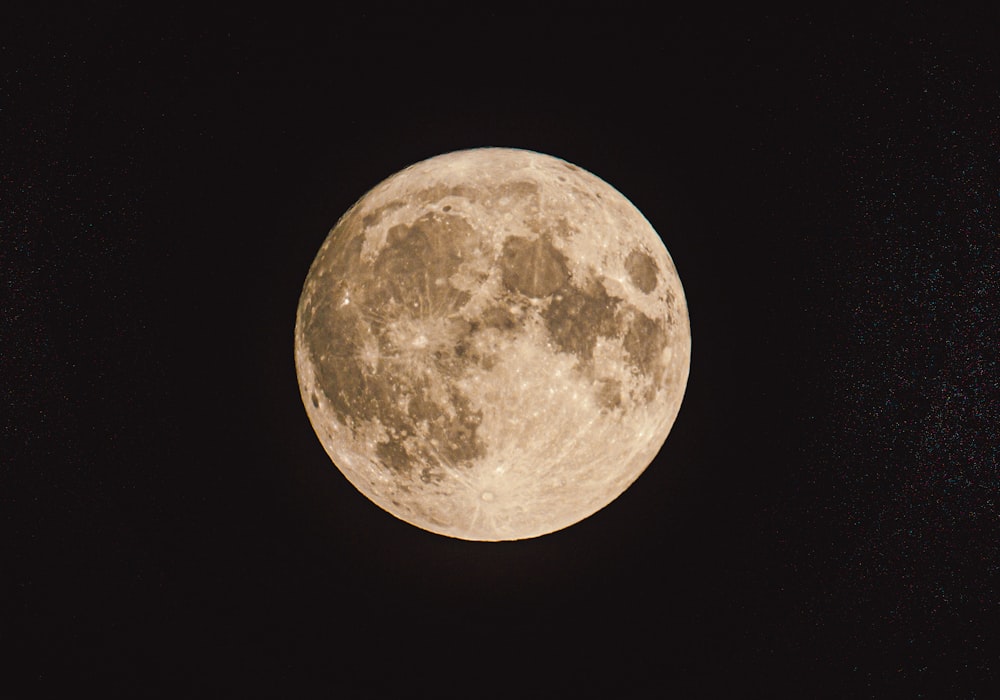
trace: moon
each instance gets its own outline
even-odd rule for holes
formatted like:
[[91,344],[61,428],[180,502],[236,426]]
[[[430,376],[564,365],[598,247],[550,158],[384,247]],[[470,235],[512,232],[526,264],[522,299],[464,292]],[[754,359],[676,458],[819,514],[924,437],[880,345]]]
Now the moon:
[[571,526],[612,502],[640,476],[661,448],[678,414],[689,375],[691,339],[686,301],[676,268],[660,236],[632,203],[602,179],[560,158],[521,149],[481,148],[443,154],[415,164],[387,178],[359,199],[329,232],[306,277],[297,311],[293,351],[301,396],[312,425],[327,454],[352,485],[385,511],[424,530],[465,540],[496,541],[537,537]]

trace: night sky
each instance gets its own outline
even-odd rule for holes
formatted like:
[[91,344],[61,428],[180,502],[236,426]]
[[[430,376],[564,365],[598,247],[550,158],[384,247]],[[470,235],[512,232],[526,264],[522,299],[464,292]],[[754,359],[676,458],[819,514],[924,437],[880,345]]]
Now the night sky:
[[[0,28],[0,637],[0,696],[16,698],[98,690],[109,696],[440,697],[992,697],[1000,687],[1000,367],[1000,12],[921,11],[905,4],[888,13],[730,14],[716,9],[637,15],[623,9],[498,9],[466,3],[422,9],[224,11],[101,9],[7,11]],[[656,462],[612,505],[567,530],[525,542],[482,544],[435,536],[394,519],[361,496],[329,462],[302,408],[291,350],[295,311],[305,274],[327,232],[354,201],[385,177],[423,158],[478,145],[528,148],[564,158],[605,179],[632,200],[662,236],[685,286],[693,334],[691,377],[678,419]]]

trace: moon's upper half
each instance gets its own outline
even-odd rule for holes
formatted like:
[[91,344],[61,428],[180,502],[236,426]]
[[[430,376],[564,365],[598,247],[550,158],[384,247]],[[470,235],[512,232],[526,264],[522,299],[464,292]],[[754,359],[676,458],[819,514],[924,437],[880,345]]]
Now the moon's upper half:
[[556,531],[591,515],[615,499],[642,473],[659,451],[679,411],[689,372],[691,339],[686,302],[674,263],[653,227],[625,197],[601,179],[563,160],[522,149],[483,148],[446,154],[409,166],[369,191],[339,221],[326,238],[308,274],[298,308],[295,332],[295,358],[302,399],[315,430],[331,459],[357,489],[389,513],[429,531],[470,540],[517,540]]

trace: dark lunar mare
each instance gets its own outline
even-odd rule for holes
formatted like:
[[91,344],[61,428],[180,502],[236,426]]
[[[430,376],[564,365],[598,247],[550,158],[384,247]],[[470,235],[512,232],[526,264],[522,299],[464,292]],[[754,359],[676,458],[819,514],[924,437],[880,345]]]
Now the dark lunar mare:
[[[631,369],[653,381],[641,400],[652,402],[664,378],[661,354],[668,340],[664,319],[651,319],[630,303],[609,295],[594,273],[589,280],[573,281],[565,255],[554,245],[553,238],[570,234],[563,219],[535,238],[508,236],[496,258],[503,285],[502,298],[470,320],[461,315],[470,295],[448,281],[476,253],[492,257],[497,253],[483,248],[482,236],[449,206],[424,214],[411,224],[397,224],[388,229],[386,243],[373,260],[362,259],[365,231],[405,205],[394,201],[360,218],[356,206],[341,220],[315,262],[314,288],[302,311],[303,334],[316,374],[317,388],[326,398],[338,421],[354,433],[369,425],[380,424],[389,436],[376,444],[376,455],[383,468],[411,474],[415,465],[424,465],[415,477],[429,484],[443,478],[442,467],[468,467],[487,452],[478,431],[483,416],[455,383],[475,364],[489,371],[498,359],[476,343],[476,334],[489,329],[512,338],[523,333],[525,320],[538,313],[555,349],[576,356],[578,369],[593,385],[597,404],[606,410],[618,409],[623,401],[621,380],[600,376],[592,357],[599,337],[621,340]],[[445,339],[435,338],[428,349],[401,346],[390,331],[399,322],[419,323],[447,319]],[[656,288],[659,270],[648,253],[633,250],[624,263],[631,283],[646,294]],[[463,192],[491,203],[505,197],[532,199],[538,193],[534,183],[509,183],[493,192]],[[454,187],[425,192],[432,202],[456,194]]]
[[[541,315],[550,338],[559,350],[576,356],[579,368],[588,378],[598,383],[596,398],[601,407],[612,408],[621,405],[621,382],[595,377],[593,354],[599,337],[621,339],[629,362],[635,371],[653,379],[652,387],[643,398],[647,403],[655,397],[665,374],[660,357],[669,339],[663,319],[652,319],[631,304],[609,295],[592,270],[589,279],[573,283],[565,256],[554,246],[551,235],[543,235],[533,240],[512,236],[505,241],[500,261],[504,286],[511,301],[527,308],[524,297],[545,299]],[[633,251],[626,260],[626,269],[636,287],[646,293],[656,288],[658,270],[652,258],[642,251]]]
[[[320,253],[315,269],[324,270],[303,313],[303,333],[317,376],[317,386],[329,402],[339,422],[356,433],[365,424],[380,423],[389,434],[388,439],[376,444],[376,454],[384,468],[407,473],[415,463],[430,465],[419,475],[426,483],[441,479],[440,466],[467,466],[486,452],[477,430],[483,417],[453,382],[464,373],[470,361],[457,350],[461,345],[443,344],[426,358],[413,358],[413,348],[399,347],[389,332],[392,322],[411,320],[417,322],[454,317],[460,335],[464,327],[458,313],[470,296],[446,281],[480,242],[473,229],[460,216],[431,212],[409,225],[395,225],[389,230],[385,246],[371,263],[361,258],[363,236],[356,226],[356,215],[349,213],[334,232],[334,240]],[[433,363],[435,372],[419,372],[423,361]],[[379,213],[365,218],[376,222],[384,212]]]

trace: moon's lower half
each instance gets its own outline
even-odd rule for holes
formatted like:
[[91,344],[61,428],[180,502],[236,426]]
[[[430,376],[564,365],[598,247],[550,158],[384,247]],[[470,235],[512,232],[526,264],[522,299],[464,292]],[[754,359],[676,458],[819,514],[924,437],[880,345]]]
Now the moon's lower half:
[[299,305],[295,336],[295,358],[303,401],[311,421],[329,456],[355,487],[389,513],[429,531],[470,540],[509,540],[538,536],[564,528],[596,512],[622,493],[656,456],[678,413],[689,371],[690,333],[685,299],[675,267],[658,234],[627,199],[598,177],[557,158],[515,149],[475,149],[432,158],[397,173],[366,194],[331,230],[308,274]]

